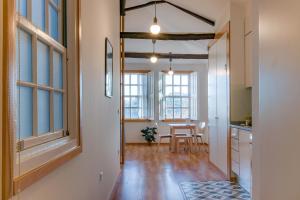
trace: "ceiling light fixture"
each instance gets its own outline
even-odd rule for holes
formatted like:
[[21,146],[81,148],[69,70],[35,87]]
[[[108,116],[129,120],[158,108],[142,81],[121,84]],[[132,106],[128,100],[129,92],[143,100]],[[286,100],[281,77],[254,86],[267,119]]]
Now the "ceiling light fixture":
[[170,51],[169,56],[169,60],[170,64],[168,73],[171,77],[174,73],[174,71],[172,69],[172,54]]
[[155,35],[158,35],[160,33],[160,29],[161,29],[159,25],[158,26],[157,14],[156,16],[157,11],[156,2],[155,0],[155,16],[153,20],[153,23],[150,28],[150,32]]
[[155,46],[156,40],[152,40],[153,46],[153,53],[150,59],[151,63],[155,63],[159,60],[158,59],[155,53]]

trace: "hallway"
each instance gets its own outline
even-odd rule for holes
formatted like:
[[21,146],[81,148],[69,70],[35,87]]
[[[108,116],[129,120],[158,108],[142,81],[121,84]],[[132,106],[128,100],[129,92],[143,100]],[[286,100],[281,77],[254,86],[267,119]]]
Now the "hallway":
[[220,180],[225,180],[225,178],[219,170],[209,163],[207,153],[194,153],[190,155],[182,152],[177,154],[169,153],[168,146],[164,145],[157,153],[156,149],[156,145],[149,146],[140,144],[138,145],[131,144],[126,146],[126,160],[122,171],[116,186],[113,199],[118,200],[184,200],[179,184],[186,181],[197,181]]

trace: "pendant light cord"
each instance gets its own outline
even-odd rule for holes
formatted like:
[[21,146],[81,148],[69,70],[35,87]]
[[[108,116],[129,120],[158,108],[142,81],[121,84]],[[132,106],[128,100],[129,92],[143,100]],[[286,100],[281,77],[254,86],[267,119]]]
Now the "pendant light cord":
[[157,16],[157,5],[156,0],[155,1],[155,19]]
[[152,41],[153,45],[153,54],[155,54],[155,46],[156,40],[153,39]]

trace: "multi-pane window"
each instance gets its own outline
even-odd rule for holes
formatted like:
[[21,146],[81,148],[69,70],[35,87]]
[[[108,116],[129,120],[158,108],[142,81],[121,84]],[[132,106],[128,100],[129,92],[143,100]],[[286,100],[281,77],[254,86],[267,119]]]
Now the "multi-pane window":
[[147,73],[125,73],[124,78],[124,92],[125,114],[125,119],[146,119],[148,114],[147,105],[148,105],[147,92]]
[[190,118],[190,103],[191,98],[190,91],[190,75],[185,73],[186,74],[177,74],[171,75],[165,74],[164,77],[164,84],[163,82],[164,87],[163,89],[164,95],[163,99],[164,105],[164,112],[163,114],[165,119],[186,119]]
[[21,150],[62,137],[66,134],[66,82],[66,49],[62,44],[62,0],[16,0],[17,10],[16,58],[16,63],[18,71],[17,83],[18,99],[18,118],[17,138],[22,146]]

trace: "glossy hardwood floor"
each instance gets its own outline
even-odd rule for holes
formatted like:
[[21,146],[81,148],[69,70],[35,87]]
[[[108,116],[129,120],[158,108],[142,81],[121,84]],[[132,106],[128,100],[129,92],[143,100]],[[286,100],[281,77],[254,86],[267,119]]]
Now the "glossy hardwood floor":
[[184,200],[179,185],[180,182],[189,181],[225,180],[225,178],[220,171],[208,162],[208,154],[202,151],[202,152],[189,154],[185,152],[175,153],[170,153],[167,145],[162,145],[157,153],[156,145],[151,146],[145,145],[126,145],[126,160],[119,178],[113,193],[112,199],[115,200]]

